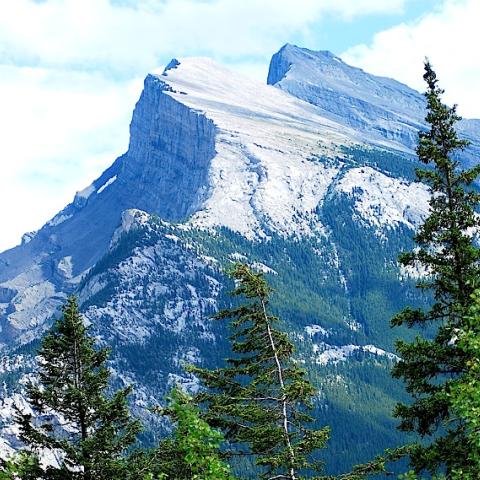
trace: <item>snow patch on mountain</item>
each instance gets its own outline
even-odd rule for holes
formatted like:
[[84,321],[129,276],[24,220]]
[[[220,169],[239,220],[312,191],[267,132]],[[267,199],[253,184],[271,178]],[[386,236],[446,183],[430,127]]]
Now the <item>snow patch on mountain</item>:
[[216,154],[211,163],[209,175],[209,195],[203,206],[192,217],[192,223],[199,227],[225,226],[250,238],[266,237],[268,229],[286,235],[311,235],[316,227],[311,225],[318,221],[313,213],[325,197],[328,187],[339,170],[339,166],[326,162],[311,161],[312,157],[323,149],[332,153],[338,144],[351,144],[356,134],[319,115],[313,107],[273,87],[261,84],[221,67],[211,60],[202,58],[180,59],[176,67],[159,78],[169,86],[164,93],[213,120],[217,129],[215,144]]
[[337,190],[353,197],[356,213],[361,220],[375,227],[380,230],[386,227],[393,227],[402,224],[412,229],[416,228],[428,214],[430,194],[428,189],[424,184],[416,183],[409,183],[402,179],[394,178],[370,167],[363,167],[349,169],[336,186]]
[[392,353],[384,350],[373,345],[367,345],[361,346],[352,344],[340,346],[332,346],[322,342],[318,344],[313,344],[314,362],[320,365],[324,366],[330,363],[336,364],[340,362],[344,362],[356,352],[361,352],[380,357],[385,357],[389,360],[394,361],[398,361],[399,357]]
[[117,175],[116,175],[112,177],[97,190],[97,194],[101,194],[105,189],[114,183],[117,179]]

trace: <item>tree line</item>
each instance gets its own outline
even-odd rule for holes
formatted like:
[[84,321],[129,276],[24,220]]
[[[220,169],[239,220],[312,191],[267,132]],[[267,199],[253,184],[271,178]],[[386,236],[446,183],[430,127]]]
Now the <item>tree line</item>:
[[[231,355],[220,368],[208,369],[192,366],[185,367],[201,381],[203,387],[192,397],[178,386],[170,392],[167,407],[155,411],[171,421],[174,430],[153,449],[135,449],[136,438],[143,426],[130,413],[128,401],[132,386],[109,393],[108,349],[100,348],[82,318],[75,297],[69,298],[63,309],[63,314],[43,340],[38,353],[38,370],[26,391],[32,412],[18,410],[16,419],[25,449],[1,464],[0,480],[114,480],[235,480],[233,464],[241,458],[253,459],[260,480],[359,480],[386,473],[390,463],[407,457],[411,469],[398,477],[404,480],[417,480],[425,478],[474,480],[480,478],[480,251],[475,239],[479,225],[477,213],[480,198],[474,183],[480,173],[480,166],[462,170],[457,154],[469,144],[458,138],[454,125],[460,120],[455,108],[444,105],[435,72],[427,60],[425,68],[428,131],[420,132],[417,156],[426,168],[417,170],[418,180],[426,184],[431,192],[429,214],[414,236],[416,248],[400,256],[400,264],[426,273],[418,282],[418,288],[433,293],[433,303],[428,310],[406,308],[391,319],[391,325],[413,327],[435,326],[435,335],[428,337],[420,334],[411,342],[398,340],[397,349],[400,359],[393,368],[393,376],[403,381],[412,402],[397,405],[393,415],[399,419],[399,428],[417,436],[418,442],[383,452],[370,461],[336,477],[326,475],[318,458],[318,451],[327,447],[329,427],[313,428],[311,414],[316,391],[305,371],[295,359],[295,347],[269,306],[272,290],[264,276],[244,264],[236,264],[230,273],[236,285],[233,295],[239,298],[238,305],[218,313],[215,318],[229,323]],[[46,454],[55,460],[45,464]]]

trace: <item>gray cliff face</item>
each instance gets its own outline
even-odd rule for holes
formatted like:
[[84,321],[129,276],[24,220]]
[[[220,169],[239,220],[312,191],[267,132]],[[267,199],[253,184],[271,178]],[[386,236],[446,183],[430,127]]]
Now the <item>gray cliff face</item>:
[[289,58],[289,56],[284,54],[285,50],[291,48],[288,44],[283,47],[276,53],[272,56],[269,68],[267,79],[267,85],[275,85],[282,81],[286,76],[292,66],[292,59]]
[[[346,64],[338,57],[327,51],[314,51],[287,44],[278,51],[271,59],[267,82],[321,109],[322,113],[338,122],[377,138],[379,145],[386,140],[395,144],[402,150],[406,149],[411,150],[415,149],[418,138],[418,131],[425,128],[425,100],[422,94],[393,79],[372,75],[360,69]],[[480,152],[480,140],[478,120],[464,120],[459,124],[458,131],[473,143],[465,155],[466,160],[471,163]]]
[[0,255],[0,295],[5,301],[0,302],[0,344],[8,344],[26,332],[29,340],[37,328],[43,329],[46,320],[52,316],[67,294],[75,289],[81,274],[93,266],[106,252],[116,228],[120,225],[122,212],[131,208],[138,208],[169,221],[182,221],[198,209],[208,194],[208,173],[211,160],[215,154],[215,127],[212,121],[165,94],[166,84],[156,77],[149,75],[146,79],[143,93],[136,106],[131,124],[131,139],[128,151],[85,190],[76,194],[74,201],[36,233],[20,245]]
[[208,174],[210,162],[215,154],[215,125],[202,114],[195,112],[163,93],[164,83],[155,76],[149,75],[145,81],[145,88],[134,112],[131,127],[131,139],[126,161],[123,164],[121,177],[123,182],[135,185],[135,197],[129,206],[154,213],[169,221],[182,221],[200,208],[208,193]]

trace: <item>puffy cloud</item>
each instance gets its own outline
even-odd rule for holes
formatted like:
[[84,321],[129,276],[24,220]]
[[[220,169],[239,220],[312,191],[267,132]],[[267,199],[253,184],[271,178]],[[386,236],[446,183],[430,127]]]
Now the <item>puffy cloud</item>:
[[480,18],[480,2],[476,0],[446,0],[439,5],[436,10],[411,23],[404,23],[376,34],[369,45],[360,45],[350,48],[341,56],[345,61],[360,67],[370,72],[395,78],[419,90],[424,91],[422,77],[423,69],[422,65],[425,57],[430,59],[439,77],[442,86],[446,91],[445,99],[449,104],[457,103],[461,114],[467,117],[480,118],[480,97],[478,93],[478,83],[480,76],[480,58],[477,47],[480,43],[480,30],[477,25]]
[[141,89],[141,82],[114,83],[92,74],[67,72],[36,68],[0,66],[0,103],[2,110],[0,117],[0,130],[2,134],[2,156],[0,182],[0,221],[2,228],[0,247],[12,246],[18,242],[22,232],[38,228],[74,197],[74,193],[84,187],[119,154],[126,150],[131,109]]
[[46,0],[39,3],[31,0],[17,0],[3,3],[0,19],[0,44],[4,46],[0,54],[0,61],[23,65],[64,66],[103,70],[118,74],[154,68],[165,55],[179,55],[211,54],[218,58],[264,57],[270,55],[293,34],[308,35],[308,28],[327,13],[347,18],[369,14],[399,12],[403,9],[405,0],[317,0],[208,0],[140,0],[136,1],[80,0]]

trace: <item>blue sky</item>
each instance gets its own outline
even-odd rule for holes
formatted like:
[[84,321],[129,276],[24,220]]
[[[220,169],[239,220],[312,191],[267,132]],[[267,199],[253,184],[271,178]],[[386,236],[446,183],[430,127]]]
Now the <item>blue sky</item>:
[[[330,14],[319,20],[316,26],[312,30],[312,36],[309,40],[313,43],[312,48],[329,50],[338,55],[344,52],[349,48],[356,45],[364,43],[369,43],[377,32],[393,27],[403,22],[414,22],[426,14],[431,13],[440,2],[437,0],[410,0],[412,1],[403,2],[403,6],[399,9],[393,9],[374,14],[368,14],[352,18],[339,16],[334,14]],[[301,42],[302,38],[297,39]]]
[[348,62],[377,74],[391,76],[416,88],[421,89],[421,61],[426,54],[431,58],[447,91],[447,99],[459,103],[461,113],[471,117],[480,117],[480,102],[476,89],[480,79],[480,55],[473,49],[480,41],[476,22],[480,15],[480,2],[476,0],[131,0],[7,0],[0,5],[0,124],[3,158],[0,179],[0,220],[2,227],[0,250],[15,245],[23,232],[39,228],[127,148],[130,116],[147,73],[159,69],[174,56],[206,55],[248,75],[265,82],[270,56],[287,42],[319,50],[331,50]]

